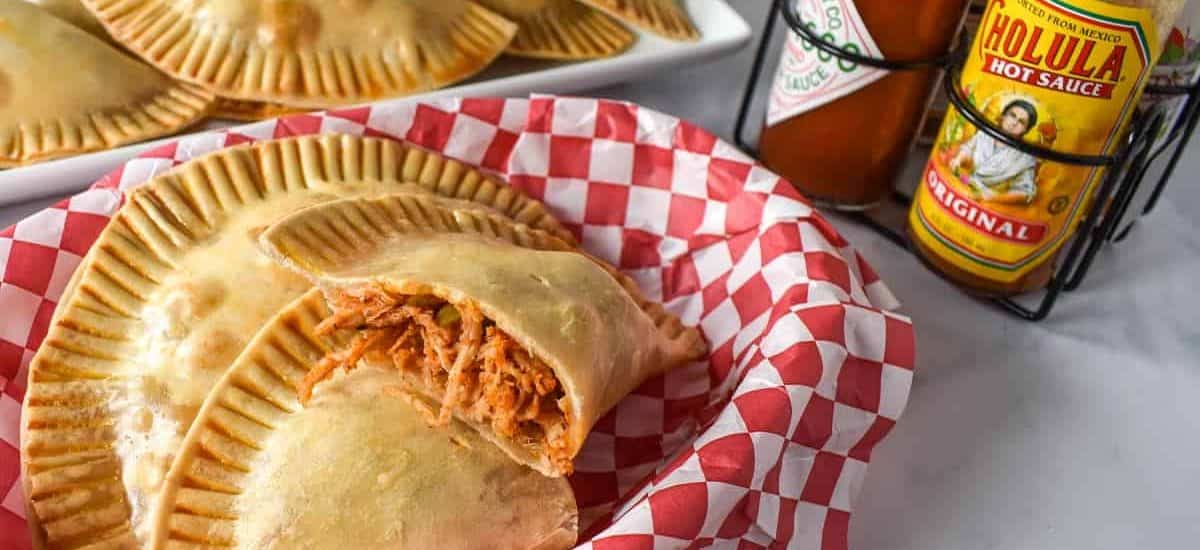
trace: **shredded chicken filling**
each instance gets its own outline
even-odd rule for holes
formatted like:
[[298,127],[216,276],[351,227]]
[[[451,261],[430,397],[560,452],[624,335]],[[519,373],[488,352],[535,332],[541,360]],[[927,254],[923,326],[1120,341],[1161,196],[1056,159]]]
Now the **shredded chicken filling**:
[[329,303],[334,313],[316,328],[319,335],[346,328],[357,331],[348,346],[329,353],[310,371],[300,386],[300,400],[307,403],[315,385],[326,379],[337,369],[351,370],[364,358],[374,363],[389,362],[411,382],[431,390],[442,399],[434,422],[445,425],[455,411],[473,421],[489,424],[497,434],[527,447],[540,447],[558,471],[571,472],[562,388],[551,368],[528,352],[469,303],[454,305],[432,295],[399,295],[373,285],[334,293]]

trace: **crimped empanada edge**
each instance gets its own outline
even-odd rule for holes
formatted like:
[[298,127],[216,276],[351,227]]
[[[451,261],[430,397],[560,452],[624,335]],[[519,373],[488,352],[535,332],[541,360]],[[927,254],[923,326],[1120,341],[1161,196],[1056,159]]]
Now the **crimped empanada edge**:
[[[222,45],[214,44],[212,37],[202,31],[197,19],[170,4],[156,0],[82,0],[116,40],[154,66],[178,79],[200,85],[223,97],[253,101],[267,101],[297,108],[319,108],[358,103],[432,90],[463,80],[482,70],[501,54],[516,33],[516,24],[468,0],[464,13],[451,24],[442,40],[432,41],[426,36],[395,37],[384,47],[351,53],[339,48],[303,49],[285,52],[260,46],[255,35],[240,36],[231,31]],[[404,75],[384,67],[396,67],[398,59],[420,59],[422,66],[402,67]],[[414,53],[406,56],[395,56],[395,49]],[[455,52],[448,59],[445,51]]]
[[305,374],[328,351],[345,342],[336,336],[315,337],[315,326],[329,314],[320,290],[314,288],[292,302],[264,325],[209,393],[180,446],[180,451],[168,471],[160,498],[149,519],[152,525],[150,548],[164,548],[172,541],[217,546],[232,545],[232,525],[236,518],[218,517],[211,509],[204,513],[205,502],[231,498],[246,487],[236,485],[251,468],[250,462],[232,464],[208,450],[207,440],[220,441],[224,454],[235,451],[251,459],[263,446],[262,441],[248,442],[230,436],[214,425],[221,422],[217,415],[225,415],[227,419],[256,425],[263,432],[274,431],[271,415],[278,419],[299,410],[298,387]]
[[578,0],[588,5],[596,8],[633,25],[672,40],[697,41],[701,35],[679,0]]
[[0,168],[16,167],[78,154],[109,149],[175,133],[201,121],[210,113],[214,96],[198,86],[181,82],[173,82],[169,87],[136,105],[97,112],[22,123],[14,127],[0,128]]
[[617,19],[604,12],[573,0],[550,0],[542,11],[515,20],[518,25],[518,31],[513,41],[505,51],[511,55],[534,58],[560,60],[582,60],[609,57],[625,51],[636,42],[637,37]]

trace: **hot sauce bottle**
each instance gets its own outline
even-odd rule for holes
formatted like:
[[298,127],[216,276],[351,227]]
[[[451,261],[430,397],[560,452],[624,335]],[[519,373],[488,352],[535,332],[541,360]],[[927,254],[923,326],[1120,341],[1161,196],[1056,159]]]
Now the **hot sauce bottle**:
[[[785,43],[768,102],[768,111],[759,142],[760,158],[767,167],[780,174],[820,205],[852,210],[873,207],[891,192],[892,183],[906,156],[939,69],[887,71],[850,62],[819,50],[793,31]],[[864,56],[899,61],[929,60],[944,56],[953,43],[968,0],[797,0],[795,4],[805,25],[833,45]]]
[[[990,0],[957,83],[967,103],[1005,136],[1057,151],[1086,155],[1111,154],[1120,144],[1162,45],[1160,40],[1183,5],[1183,0]],[[917,253],[942,275],[969,290],[985,295],[1007,296],[1045,287],[1053,272],[1053,260],[1082,219],[1105,170],[1101,167],[1053,163],[1011,146],[969,123],[957,109],[950,108],[940,130],[909,213],[909,233]]]

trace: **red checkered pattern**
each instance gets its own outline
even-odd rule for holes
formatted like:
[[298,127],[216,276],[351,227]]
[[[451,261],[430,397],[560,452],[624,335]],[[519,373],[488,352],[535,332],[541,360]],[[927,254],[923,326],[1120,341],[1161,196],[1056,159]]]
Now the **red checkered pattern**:
[[584,521],[583,548],[609,550],[718,547],[844,549],[850,513],[874,446],[890,431],[906,405],[914,362],[914,336],[908,319],[889,311],[898,305],[872,269],[791,186],[712,134],[678,119],[624,102],[536,96],[528,100],[470,99],[380,105],[292,117],[187,137],[129,162],[82,193],[0,232],[0,527],[0,537],[27,548],[17,451],[19,405],[30,359],[47,330],[50,315],[73,269],[121,202],[122,192],[177,164],[216,149],[250,141],[316,133],[338,132],[400,139],[501,174],[515,186],[545,201],[590,250],[618,266],[687,323],[699,325],[713,350],[708,358],[645,383],[599,421],[579,457],[571,480]]

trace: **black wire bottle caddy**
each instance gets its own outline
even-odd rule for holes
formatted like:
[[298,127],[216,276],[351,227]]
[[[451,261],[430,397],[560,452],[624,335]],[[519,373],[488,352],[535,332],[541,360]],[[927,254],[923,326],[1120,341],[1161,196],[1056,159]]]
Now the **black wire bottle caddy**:
[[[1164,139],[1159,140],[1168,116],[1167,101],[1136,115],[1122,141],[1111,155],[1082,155],[1055,150],[1011,137],[1003,132],[964,98],[959,79],[971,37],[963,37],[960,46],[937,58],[913,60],[889,60],[867,56],[832,43],[806,25],[793,0],[772,0],[739,109],[734,131],[735,142],[744,150],[757,155],[757,150],[745,138],[745,130],[778,19],[782,18],[786,26],[808,45],[825,54],[852,63],[889,71],[941,69],[945,71],[942,84],[948,101],[968,123],[1003,144],[1040,159],[1061,164],[1105,169],[1091,200],[1092,205],[1058,256],[1054,272],[1041,297],[993,298],[992,303],[1025,320],[1040,321],[1048,316],[1061,293],[1075,290],[1083,283],[1099,252],[1106,243],[1117,243],[1127,237],[1134,223],[1122,223],[1150,213],[1158,203],[1200,119],[1200,86],[1150,85],[1145,93],[1165,97],[1186,97],[1180,114]],[[907,251],[913,251],[908,237],[865,213],[846,213]],[[1138,211],[1131,211],[1137,191],[1143,186],[1150,166],[1169,151],[1168,163],[1151,190],[1145,203]],[[894,188],[890,199],[906,208],[911,203],[912,197]]]

